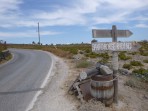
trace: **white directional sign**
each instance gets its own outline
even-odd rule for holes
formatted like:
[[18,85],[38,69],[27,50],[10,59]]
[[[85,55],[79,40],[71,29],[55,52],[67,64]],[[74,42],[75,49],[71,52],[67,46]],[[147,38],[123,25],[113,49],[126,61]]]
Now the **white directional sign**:
[[[94,29],[92,30],[93,38],[107,38],[112,37],[112,30],[102,30]],[[133,33],[131,31],[127,30],[118,30],[116,31],[117,35],[116,33],[117,37],[128,37],[132,35]]]
[[94,42],[96,43],[92,43],[92,50],[93,52],[106,51],[136,51],[140,46],[140,45],[134,42]]

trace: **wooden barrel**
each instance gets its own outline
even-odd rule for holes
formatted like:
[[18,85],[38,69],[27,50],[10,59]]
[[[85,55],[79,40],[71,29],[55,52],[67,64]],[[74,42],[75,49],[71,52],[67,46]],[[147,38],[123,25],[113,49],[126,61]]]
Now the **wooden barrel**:
[[92,77],[91,76],[91,81],[90,90],[91,96],[102,102],[107,106],[111,105],[113,102],[114,87],[113,86],[113,75],[96,75]]

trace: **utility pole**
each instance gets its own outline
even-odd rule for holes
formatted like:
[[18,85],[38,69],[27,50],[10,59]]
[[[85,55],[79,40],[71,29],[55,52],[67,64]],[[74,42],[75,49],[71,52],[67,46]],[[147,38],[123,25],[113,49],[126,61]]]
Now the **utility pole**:
[[40,32],[39,25],[39,21],[38,24],[38,34],[39,42],[38,42],[40,46]]

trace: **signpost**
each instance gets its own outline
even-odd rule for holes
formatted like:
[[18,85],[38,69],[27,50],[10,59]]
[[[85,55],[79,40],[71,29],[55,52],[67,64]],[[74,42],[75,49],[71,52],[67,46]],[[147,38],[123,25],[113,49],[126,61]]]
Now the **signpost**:
[[114,102],[117,103],[118,103],[118,80],[117,76],[118,68],[119,64],[118,66],[118,52],[116,51],[130,51],[134,50],[133,51],[139,48],[139,45],[135,43],[131,42],[117,42],[117,37],[128,37],[132,35],[133,33],[131,31],[127,30],[117,30],[116,26],[114,24],[112,27],[112,30],[103,30],[93,29],[92,32],[93,38],[107,38],[112,37],[112,42],[104,42],[102,43],[98,42],[92,43],[92,50],[93,52],[106,51],[112,51],[113,57],[112,55],[112,60],[113,74],[113,78],[117,78],[114,82]]

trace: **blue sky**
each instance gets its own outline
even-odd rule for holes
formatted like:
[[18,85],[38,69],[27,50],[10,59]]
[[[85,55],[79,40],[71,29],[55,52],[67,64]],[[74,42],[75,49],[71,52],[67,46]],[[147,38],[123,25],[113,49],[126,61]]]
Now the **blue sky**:
[[[10,43],[32,43],[32,41],[38,42],[37,27],[37,23],[40,22],[40,27],[41,41],[43,44],[60,43],[79,43],[84,42],[89,43],[92,39],[92,29],[111,29],[112,25],[116,25],[118,29],[129,29],[134,33],[131,37],[127,38],[123,38],[117,39],[123,41],[131,41],[148,40],[148,0],[0,0],[0,40],[4,40]],[[110,38],[101,39],[103,38],[98,38],[97,41],[111,41]]]

